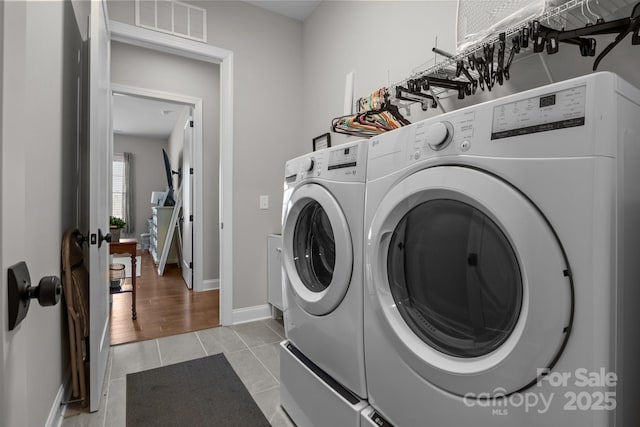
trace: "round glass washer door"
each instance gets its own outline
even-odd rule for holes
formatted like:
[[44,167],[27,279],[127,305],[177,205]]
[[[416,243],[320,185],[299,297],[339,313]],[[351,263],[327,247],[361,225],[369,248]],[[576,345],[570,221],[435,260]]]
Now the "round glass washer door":
[[484,356],[499,348],[514,330],[521,311],[523,295],[523,287],[520,268],[511,244],[495,222],[480,210],[469,204],[455,199],[436,199],[423,202],[409,210],[397,225],[390,240],[387,259],[387,273],[390,290],[399,312],[406,323],[424,342],[444,353],[454,357],[467,358]]
[[512,186],[489,174],[467,167],[442,166],[421,170],[404,179],[389,191],[379,205],[370,227],[366,258],[367,284],[376,321],[382,332],[409,366],[431,384],[460,396],[479,397],[506,395],[523,389],[538,380],[539,370],[552,366],[562,350],[570,329],[573,309],[572,286],[564,253],[554,232],[537,208]]
[[309,314],[318,315],[326,315],[335,309],[343,299],[349,287],[353,265],[353,251],[348,223],[338,203],[328,190],[318,184],[306,184],[295,190],[291,196],[288,212],[284,221],[283,234],[283,265],[296,303]]

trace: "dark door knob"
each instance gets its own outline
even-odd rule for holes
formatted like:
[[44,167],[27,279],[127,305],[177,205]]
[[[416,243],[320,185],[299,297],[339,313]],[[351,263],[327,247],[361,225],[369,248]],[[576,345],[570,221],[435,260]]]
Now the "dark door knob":
[[110,233],[108,233],[105,235],[103,235],[101,229],[99,229],[98,232],[98,245],[99,249],[102,245],[102,241],[106,241],[109,243],[111,243],[112,239],[112,237]]
[[19,323],[23,320],[27,313],[32,298],[37,298],[41,306],[51,306],[55,305],[59,302],[62,291],[62,285],[60,279],[55,276],[47,276],[42,278],[37,286],[33,287],[31,283],[29,271],[25,262],[22,261],[8,268],[8,286],[9,330],[15,329]]
[[86,235],[82,235],[79,231],[76,235],[75,238],[78,245],[81,246],[89,241],[90,232],[89,234],[88,230]]

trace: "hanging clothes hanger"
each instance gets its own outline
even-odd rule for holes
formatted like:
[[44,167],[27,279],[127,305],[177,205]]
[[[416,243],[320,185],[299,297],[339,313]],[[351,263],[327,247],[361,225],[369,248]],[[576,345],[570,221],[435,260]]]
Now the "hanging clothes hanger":
[[508,81],[510,78],[510,68],[513,60],[516,54],[520,53],[521,43],[521,33],[512,38],[512,47],[506,64],[503,70],[504,78]]
[[[593,68],[594,72],[604,57],[609,53],[630,33],[632,33],[632,45],[640,45],[640,36],[639,32],[640,28],[640,2],[634,6],[630,17],[621,21],[623,21],[620,25],[621,29],[614,41],[607,46],[598,56],[594,63]],[[628,18],[628,22],[624,22],[627,20]]]
[[435,108],[437,107],[437,103],[432,95],[425,94],[421,92],[421,90],[414,87],[414,80],[407,80],[407,86],[411,86],[411,88],[402,86],[396,86],[395,91],[395,99],[407,101],[412,102],[420,102],[422,111],[427,111],[429,107]]
[[338,117],[332,120],[332,131],[345,134],[368,138],[410,124],[410,121],[403,117],[398,108],[389,101],[389,95],[388,88],[381,88],[370,95],[359,99],[357,103],[357,114]]
[[504,61],[506,46],[506,33],[499,33],[498,53],[497,68],[495,74],[495,78],[499,85],[503,85],[504,80],[503,79],[504,65],[505,67]]
[[579,46],[581,56],[596,56],[596,40],[592,38],[587,38],[583,36],[611,34],[617,34],[616,38],[597,56],[594,62],[593,69],[595,71],[603,58],[613,50],[628,34],[632,32],[632,45],[640,45],[640,3],[637,3],[634,7],[629,18],[623,18],[607,22],[588,9],[593,16],[598,16],[596,24],[591,23],[591,19],[582,12],[588,22],[584,27],[573,30],[557,30],[543,26],[539,21],[532,21],[531,28],[531,33],[534,44],[534,52],[542,52],[546,44],[548,54],[558,53],[560,42]]
[[[471,92],[466,95],[475,94],[478,86],[478,81],[472,77],[464,63],[462,59],[457,61],[456,66],[456,78],[463,74],[471,84]],[[469,67],[473,70],[473,68]],[[475,67],[475,60],[474,65]]]

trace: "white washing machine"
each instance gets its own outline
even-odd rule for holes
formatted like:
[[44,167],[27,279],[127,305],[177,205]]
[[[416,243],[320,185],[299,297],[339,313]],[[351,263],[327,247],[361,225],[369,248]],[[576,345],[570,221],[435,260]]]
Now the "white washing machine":
[[[366,397],[363,326],[363,229],[367,141],[359,141],[321,150],[292,160],[286,163],[283,215],[283,271],[286,300],[284,313],[285,331],[294,355],[300,353],[302,358],[284,356],[285,363],[304,363],[308,361],[323,372],[345,393],[353,395],[348,400],[359,401]],[[296,392],[296,384],[283,378],[283,406],[287,409],[287,399],[299,399],[295,404],[302,407],[314,405],[315,397]],[[354,410],[354,419],[359,421],[359,411],[363,408],[356,403]]]
[[611,73],[599,73],[521,93],[436,117],[369,140],[365,221],[365,358],[369,401],[373,409],[362,417],[376,425],[456,427],[611,426],[628,427],[640,425],[640,350],[640,262],[640,92]]

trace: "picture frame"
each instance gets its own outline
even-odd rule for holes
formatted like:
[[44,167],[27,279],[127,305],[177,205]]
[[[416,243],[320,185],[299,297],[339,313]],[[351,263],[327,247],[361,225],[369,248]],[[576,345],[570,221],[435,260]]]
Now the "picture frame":
[[317,137],[313,138],[313,151],[318,151],[318,150],[326,148],[331,147],[331,138],[330,133],[326,133]]

